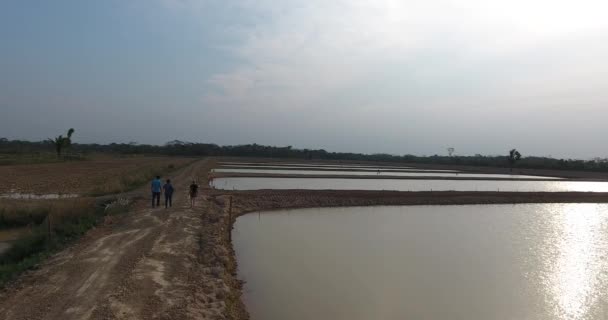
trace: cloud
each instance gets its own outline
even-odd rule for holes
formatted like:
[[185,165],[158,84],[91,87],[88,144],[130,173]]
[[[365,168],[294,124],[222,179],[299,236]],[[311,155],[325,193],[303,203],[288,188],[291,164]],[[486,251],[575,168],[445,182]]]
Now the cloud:
[[[331,99],[337,94],[355,94],[366,86],[374,88],[382,85],[368,81],[384,81],[375,75],[389,73],[394,68],[406,69],[401,79],[407,82],[436,83],[438,88],[459,81],[454,77],[472,77],[504,73],[506,68],[531,69],[530,73],[521,75],[523,86],[535,81],[545,83],[542,73],[549,72],[559,79],[561,73],[568,77],[580,70],[581,60],[565,61],[573,57],[569,39],[585,34],[604,34],[608,25],[599,12],[608,6],[601,2],[589,2],[587,6],[564,1],[470,1],[465,3],[442,0],[424,2],[412,1],[308,1],[282,1],[280,6],[270,1],[240,3],[242,7],[267,16],[266,22],[244,31],[244,39],[239,45],[231,49],[231,53],[239,57],[244,63],[230,71],[214,75],[208,83],[217,90],[204,101],[235,106],[247,101],[277,108],[291,108],[306,107],[324,97]],[[544,64],[541,55],[548,53],[551,60],[554,51],[535,52],[538,50],[565,50],[567,54],[557,54],[553,65]],[[579,49],[595,51],[586,43],[578,43]],[[556,72],[550,68],[561,63],[562,70]],[[586,69],[593,68],[594,64],[587,64]],[[605,45],[600,52],[605,54]],[[497,86],[511,81],[507,80]]]
[[[153,142],[178,138],[188,140],[234,143],[252,142],[362,152],[431,153],[444,152],[446,146],[455,146],[459,153],[503,152],[506,146],[556,155],[574,147],[581,154],[596,155],[608,130],[599,120],[608,116],[605,106],[608,101],[608,63],[608,19],[604,19],[608,1],[522,0],[415,1],[411,0],[233,0],[157,0],[156,5],[144,0],[130,0],[127,5],[100,4],[98,28],[68,28],[84,33],[97,50],[82,50],[84,46],[65,35],[65,29],[39,28],[41,39],[58,39],[64,42],[30,41],[40,54],[35,65],[17,49],[4,64],[32,69],[28,72],[12,72],[24,79],[5,76],[3,92],[21,93],[2,96],[0,104],[14,106],[12,110],[48,110],[50,103],[58,115],[64,111],[87,120],[93,128],[97,119],[86,109],[72,112],[63,102],[48,98],[66,91],[72,94],[65,99],[109,115],[109,109],[122,111],[124,122],[156,123],[161,117],[169,130],[127,127],[140,135],[135,140]],[[123,125],[105,121],[96,134],[122,133]],[[73,70],[56,66],[55,57],[80,57],[69,63]],[[11,36],[7,47],[20,48],[16,43],[29,37]],[[571,147],[560,145],[556,137],[564,141],[585,140]],[[23,121],[4,121],[15,130],[25,126]],[[119,22],[107,28],[107,21]]]

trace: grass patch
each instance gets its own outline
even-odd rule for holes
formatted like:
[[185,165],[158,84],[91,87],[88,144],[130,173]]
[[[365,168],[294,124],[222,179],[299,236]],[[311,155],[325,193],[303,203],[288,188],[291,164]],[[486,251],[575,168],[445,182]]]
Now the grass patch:
[[[26,218],[18,217],[20,213],[32,219],[27,225],[32,226],[30,233],[15,241],[10,249],[0,256],[0,286],[5,284],[23,271],[33,268],[47,257],[83,235],[90,229],[103,221],[104,216],[121,214],[127,212],[129,208],[128,202],[120,200],[100,206],[95,204],[95,200],[91,198],[82,199],[65,199],[39,202],[37,206],[24,207],[13,211],[9,208],[3,207],[3,223],[0,227],[4,228],[23,225],[27,222]],[[38,224],[33,221],[40,221]]]

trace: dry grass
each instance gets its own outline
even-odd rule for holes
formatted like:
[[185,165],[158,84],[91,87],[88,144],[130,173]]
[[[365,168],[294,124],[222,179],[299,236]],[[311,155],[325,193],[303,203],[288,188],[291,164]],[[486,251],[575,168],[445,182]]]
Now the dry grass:
[[0,166],[0,175],[2,179],[0,186],[0,193],[14,192],[44,194],[53,193],[92,195],[98,195],[119,192],[129,190],[143,184],[157,174],[164,175],[173,170],[191,163],[195,159],[180,157],[106,157],[96,157],[91,160],[83,161],[41,164]]
[[0,154],[0,166],[5,165],[35,164],[50,163],[56,163],[65,161],[59,158],[55,153],[43,152],[35,152],[37,153],[25,154]]
[[[136,168],[137,169],[125,173],[119,176],[113,176],[102,179],[95,184],[96,186],[87,194],[94,196],[118,193],[129,191],[141,186],[152,180],[152,178],[158,175],[164,177],[178,167],[173,163],[166,164],[164,163],[152,163]],[[180,168],[188,163],[180,163],[179,166]]]

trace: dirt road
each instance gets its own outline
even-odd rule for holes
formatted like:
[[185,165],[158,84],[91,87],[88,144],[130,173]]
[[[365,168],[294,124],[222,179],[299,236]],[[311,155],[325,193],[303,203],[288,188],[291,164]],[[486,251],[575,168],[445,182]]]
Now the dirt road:
[[[77,244],[46,261],[39,269],[31,272],[0,294],[0,319],[209,319],[224,319],[227,305],[226,300],[228,288],[222,280],[222,270],[210,268],[209,258],[202,250],[201,235],[204,231],[203,220],[206,204],[202,201],[193,210],[189,206],[187,188],[192,178],[206,173],[206,162],[200,161],[184,169],[174,177],[176,191],[173,208],[149,208],[149,201],[139,203],[134,211],[118,223],[93,230]],[[206,237],[208,243],[213,238]]]

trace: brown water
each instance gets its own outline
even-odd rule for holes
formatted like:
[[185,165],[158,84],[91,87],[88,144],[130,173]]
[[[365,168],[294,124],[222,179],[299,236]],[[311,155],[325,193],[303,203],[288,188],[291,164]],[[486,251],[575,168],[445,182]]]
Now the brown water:
[[4,193],[0,194],[0,198],[17,199],[39,200],[46,199],[55,199],[74,198],[80,196],[77,194],[42,194],[26,193],[12,192],[10,193]]
[[213,180],[213,186],[218,189],[237,190],[282,189],[335,190],[384,190],[407,191],[498,191],[531,192],[608,192],[608,182],[560,181],[503,181],[481,180],[420,180],[386,179],[352,179],[330,178],[277,178],[255,177],[235,177],[233,178],[218,178]]
[[14,241],[15,241],[32,231],[29,227],[18,227],[20,228],[15,228],[0,230],[0,256],[12,247]]
[[608,206],[603,204],[535,204],[531,205],[430,206],[309,209],[249,214],[238,218],[233,233],[233,241],[239,266],[239,278],[245,280],[244,300],[253,320],[313,319],[362,320],[434,319],[559,320],[608,319]]

